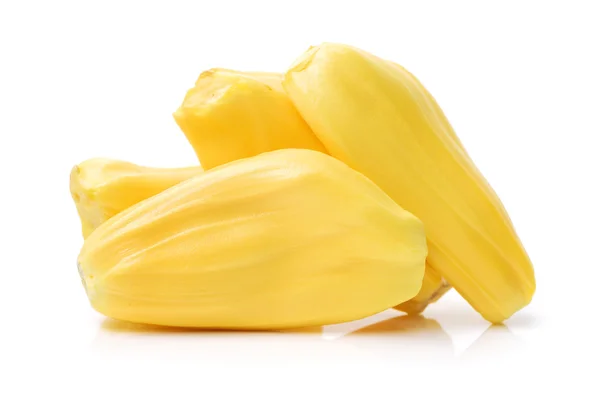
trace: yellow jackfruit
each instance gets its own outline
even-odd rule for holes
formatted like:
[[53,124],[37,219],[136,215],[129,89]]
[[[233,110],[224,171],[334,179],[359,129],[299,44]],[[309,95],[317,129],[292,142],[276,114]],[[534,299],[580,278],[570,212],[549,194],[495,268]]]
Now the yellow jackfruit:
[[157,168],[145,167],[123,161],[105,158],[92,158],[81,163],[71,169],[70,180],[70,191],[80,218],[84,238],[104,222],[118,213],[141,201],[159,193],[168,188],[182,181],[202,173],[202,167],[174,168]]
[[288,149],[275,151],[232,162],[189,179],[118,214],[97,228],[86,240],[78,258],[80,274],[92,306],[102,314],[126,321],[174,326],[239,329],[276,329],[312,326],[350,321],[374,314],[414,297],[422,285],[427,249],[423,225],[416,217],[401,208],[370,180],[334,158],[316,151]]
[[325,151],[322,145],[299,114],[281,87],[281,74],[258,72],[241,72],[224,69],[212,69],[202,73],[193,88],[188,91],[181,105],[173,115],[177,123],[188,139],[203,167],[207,170],[231,161],[278,149],[297,148]]
[[[324,147],[314,134],[295,108],[282,87],[283,74],[267,72],[243,72],[226,69],[212,69],[202,73],[198,79],[194,88],[188,92],[181,106],[174,114],[175,119],[188,138],[203,166],[207,169],[238,159],[256,155],[271,150],[287,148],[303,148],[326,152]],[[428,304],[435,301],[449,289],[449,285],[443,281],[440,274],[428,267],[421,290],[416,298],[398,306],[400,310],[410,313],[422,312]]]
[[426,263],[426,267],[421,289],[417,295],[408,301],[398,305],[395,308],[410,315],[418,314],[424,311],[426,307],[440,299],[451,287],[449,283],[443,278],[439,272],[433,269],[430,265]]
[[428,264],[441,274],[482,316],[492,322],[501,322],[529,303],[535,290],[535,279],[531,263],[500,200],[469,157],[439,107],[416,78],[398,66],[350,46],[327,43],[310,49],[298,59],[285,75],[283,86],[302,116],[330,154],[368,177],[404,208],[422,220],[426,229],[429,247]]

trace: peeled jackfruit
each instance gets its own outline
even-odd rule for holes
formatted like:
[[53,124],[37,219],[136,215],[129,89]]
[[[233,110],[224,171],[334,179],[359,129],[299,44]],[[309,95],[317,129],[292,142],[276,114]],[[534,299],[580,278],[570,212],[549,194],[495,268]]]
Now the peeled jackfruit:
[[[198,79],[194,88],[188,92],[181,106],[174,114],[175,119],[184,132],[202,164],[206,168],[212,168],[227,162],[259,154],[270,150],[288,148],[303,148],[326,152],[324,147],[314,134],[295,108],[282,87],[283,74],[264,72],[243,72],[226,69],[212,69],[202,73]],[[427,268],[421,290],[417,296],[397,308],[409,313],[417,313],[423,311],[428,304],[435,301],[448,290],[449,286],[436,271]]]
[[118,214],[97,228],[86,240],[78,258],[80,274],[92,306],[102,314],[126,321],[174,326],[243,329],[275,329],[312,326],[350,321],[374,314],[414,297],[420,289],[423,278],[427,248],[423,225],[418,219],[400,207],[369,179],[334,158],[316,151],[285,149],[236,161],[211,170],[176,185]]
[[404,208],[422,220],[426,229],[429,247],[428,263],[485,318],[492,322],[501,322],[529,303],[535,290],[534,272],[529,258],[500,200],[469,157],[439,107],[419,82],[402,68],[351,46],[327,43],[310,49],[298,59],[285,75],[283,86],[302,116],[330,154],[368,177]]
[[80,218],[84,238],[104,222],[118,213],[133,205],[158,193],[182,181],[202,173],[202,167],[174,168],[157,168],[145,167],[123,161],[105,158],[92,158],[77,165],[71,170],[70,179],[70,191]]
[[393,307],[410,315],[418,314],[422,312],[431,304],[438,300],[447,292],[451,289],[450,284],[443,278],[439,272],[433,269],[430,265],[426,263],[426,268],[421,288],[418,294],[408,301]]
[[242,72],[224,69],[212,69],[202,73],[193,88],[188,91],[181,105],[173,115],[177,123],[188,139],[203,167],[209,169],[231,161],[256,155],[261,153],[284,148],[301,148],[324,151],[323,145],[319,141],[299,114],[283,90],[281,84],[282,75],[262,72]]

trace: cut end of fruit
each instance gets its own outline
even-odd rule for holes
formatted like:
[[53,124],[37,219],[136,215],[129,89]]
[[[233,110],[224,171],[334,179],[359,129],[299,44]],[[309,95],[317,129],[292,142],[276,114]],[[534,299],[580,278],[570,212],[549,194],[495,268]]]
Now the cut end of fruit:
[[197,86],[189,90],[180,109],[181,110],[191,109],[196,110],[201,110],[206,107],[208,107],[220,101],[228,92],[231,89],[232,85],[228,84],[224,84],[223,86],[217,87],[214,85],[207,85]]
[[307,68],[310,64],[317,53],[321,47],[319,46],[311,46],[308,50],[293,62],[288,71],[285,75],[296,72],[299,72]]

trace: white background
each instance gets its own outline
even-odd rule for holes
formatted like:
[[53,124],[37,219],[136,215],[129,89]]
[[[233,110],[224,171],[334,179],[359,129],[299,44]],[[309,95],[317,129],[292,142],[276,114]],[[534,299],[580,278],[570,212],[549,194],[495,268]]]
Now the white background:
[[[1,179],[0,399],[39,398],[220,398],[257,396],[271,398],[430,398],[444,396],[467,398],[522,398],[545,394],[597,399],[598,323],[599,240],[600,14],[596,1],[434,2],[369,1],[319,2],[212,1],[180,2],[5,1],[0,2],[0,147]],[[502,198],[535,265],[538,289],[532,304],[501,326],[492,329],[453,291],[425,312],[426,322],[398,318],[371,329],[372,333],[354,332],[362,326],[399,315],[390,311],[367,320],[307,333],[227,334],[162,331],[139,332],[133,327],[106,320],[89,307],[74,264],[82,241],[78,219],[67,188],[71,166],[89,157],[106,156],[153,166],[183,166],[195,163],[194,154],[170,116],[200,72],[210,67],[282,71],[307,47],[324,41],[345,42],[398,62],[413,72],[436,97],[474,160]]]

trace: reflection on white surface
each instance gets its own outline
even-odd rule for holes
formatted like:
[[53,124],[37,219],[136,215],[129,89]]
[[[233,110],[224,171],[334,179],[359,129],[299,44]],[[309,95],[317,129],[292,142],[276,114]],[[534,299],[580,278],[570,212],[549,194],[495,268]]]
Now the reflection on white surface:
[[492,326],[486,323],[468,327],[470,342],[457,348],[455,342],[461,342],[461,321],[457,318],[447,321],[448,331],[438,319],[422,316],[408,316],[394,310],[387,311],[352,323],[302,329],[267,332],[212,331],[140,325],[108,319],[103,320],[91,345],[91,351],[102,357],[130,357],[134,354],[137,359],[185,360],[197,362],[208,360],[221,363],[252,364],[313,362],[317,360],[321,363],[344,363],[354,360],[385,362],[420,361],[467,360],[498,353],[507,353],[517,349],[519,341],[506,325]]
[[490,356],[510,356],[513,352],[523,350],[523,344],[516,335],[512,333],[506,325],[491,325],[484,333],[463,352],[460,356],[461,360],[475,360],[484,359]]
[[[546,366],[549,354],[556,359],[569,360],[591,347],[584,342],[581,348],[561,344],[568,333],[567,325],[539,324],[540,313],[528,311],[511,318],[505,326],[492,327],[457,296],[449,294],[444,300],[431,306],[423,316],[410,317],[392,309],[358,321],[316,328],[270,332],[205,331],[140,325],[108,319],[90,310],[89,305],[78,302],[62,304],[71,314],[53,314],[50,306],[34,318],[21,315],[19,329],[7,330],[6,349],[0,351],[0,362],[8,360],[9,370],[21,377],[13,381],[10,376],[5,380],[21,390],[34,390],[30,376],[36,376],[36,384],[61,393],[88,393],[92,384],[95,398],[139,398],[140,387],[150,391],[149,381],[164,386],[160,398],[186,397],[211,383],[219,388],[238,390],[244,395],[252,385],[261,393],[268,387],[277,393],[276,398],[288,397],[289,387],[311,389],[318,382],[331,387],[328,396],[315,396],[312,392],[294,398],[340,398],[337,392],[341,387],[353,393],[352,384],[368,382],[369,391],[362,398],[387,398],[400,384],[413,383],[417,388],[435,383],[441,398],[453,386],[460,393],[477,383],[477,396],[487,393],[499,376],[506,377],[506,382],[520,381],[529,384],[531,365]],[[114,396],[114,385],[128,388],[129,392]],[[372,394],[372,390],[380,390],[381,396]],[[179,397],[172,394],[179,389]],[[1,399],[14,397],[0,395]]]

